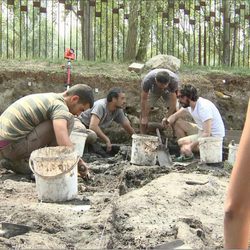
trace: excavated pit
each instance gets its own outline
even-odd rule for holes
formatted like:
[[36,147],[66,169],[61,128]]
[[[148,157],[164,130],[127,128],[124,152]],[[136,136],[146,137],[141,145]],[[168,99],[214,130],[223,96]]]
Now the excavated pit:
[[[121,248],[153,249],[180,238],[190,248],[223,248],[223,206],[230,170],[226,164],[214,166],[202,165],[195,161],[187,165],[176,165],[172,167],[148,166],[138,166],[130,164],[131,148],[131,139],[119,126],[115,125],[105,131],[116,145],[108,157],[104,158],[97,154],[86,151],[83,158],[90,165],[92,178],[88,180],[78,179],[79,196],[76,200],[58,204],[53,204],[38,202],[35,187],[35,183],[26,176],[17,175],[4,169],[0,169],[0,195],[1,199],[0,216],[0,222],[7,222],[30,227],[28,232],[8,238],[0,233],[0,248],[16,248],[20,249],[31,248],[77,248],[82,249]],[[250,87],[249,77],[217,74],[209,74],[201,76],[184,73],[180,76],[184,83],[191,82],[196,85],[202,96],[213,100],[221,111],[228,132],[224,144],[224,158],[226,158],[228,144],[232,138],[238,142],[244,122]],[[65,77],[64,73],[38,72],[28,72],[20,70],[0,72],[0,84],[2,91],[0,99],[0,114],[11,103],[21,96],[37,92],[63,91]],[[139,90],[140,82],[139,77],[132,79],[114,79],[98,75],[84,76],[75,74],[72,78],[73,83],[83,82],[99,90],[96,94],[96,99],[104,97],[108,90],[113,86],[120,86],[124,88],[127,94],[127,106],[126,111],[131,122],[137,132],[139,131]],[[151,115],[153,134],[165,111],[161,109]],[[178,148],[174,142],[170,140],[169,147],[171,155],[178,154]],[[215,90],[231,94],[230,99],[224,99],[217,96]],[[162,131],[163,137],[171,135],[171,131]],[[226,84],[221,83],[226,78]]]

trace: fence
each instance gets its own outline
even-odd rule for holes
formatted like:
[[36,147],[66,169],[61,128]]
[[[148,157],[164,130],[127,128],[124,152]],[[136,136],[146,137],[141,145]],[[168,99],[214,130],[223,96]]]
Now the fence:
[[194,64],[214,66],[222,64],[249,67],[250,63],[250,4],[248,0],[158,0],[41,0],[0,0],[0,58],[20,59],[41,58],[48,58],[52,59],[63,58],[64,52],[67,47],[71,47],[75,49],[77,60],[84,60],[118,61],[127,60],[145,60],[157,54],[171,54],[181,59],[183,64]]

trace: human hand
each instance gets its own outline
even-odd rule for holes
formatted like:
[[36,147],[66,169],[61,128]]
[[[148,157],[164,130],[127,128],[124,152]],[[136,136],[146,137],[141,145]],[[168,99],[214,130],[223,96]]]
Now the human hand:
[[112,143],[111,145],[110,139],[107,143],[106,141],[106,151],[109,152],[110,152],[112,148]]
[[164,128],[166,128],[169,124],[168,117],[167,119],[166,117],[162,119],[161,123]]
[[172,115],[167,118],[167,122],[168,120],[169,125],[173,125],[174,124],[176,119],[175,114]]
[[90,179],[89,167],[87,165],[80,157],[80,159],[78,163],[78,172],[80,176],[84,179]]
[[148,123],[148,117],[142,117],[141,120],[141,124],[143,125],[147,125]]

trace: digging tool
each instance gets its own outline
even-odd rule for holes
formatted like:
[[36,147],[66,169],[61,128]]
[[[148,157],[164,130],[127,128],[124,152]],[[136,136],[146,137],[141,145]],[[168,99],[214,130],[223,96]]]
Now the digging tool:
[[[163,250],[172,249],[179,249],[177,248],[181,249],[180,247],[184,245],[185,244],[182,240],[176,239],[178,240],[174,240],[170,242],[164,243],[160,245],[159,245],[152,249],[165,249]],[[181,248],[184,249],[190,249],[188,248]]]
[[166,142],[165,146],[162,142],[161,136],[158,128],[157,127],[156,131],[159,141],[159,145],[157,149],[157,153],[158,159],[160,166],[170,166],[172,165],[172,161],[169,151],[167,147],[167,140],[166,138]]

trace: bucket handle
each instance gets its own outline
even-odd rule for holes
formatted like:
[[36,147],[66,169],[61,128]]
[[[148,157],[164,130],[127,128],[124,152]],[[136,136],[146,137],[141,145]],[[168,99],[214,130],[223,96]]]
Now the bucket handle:
[[157,150],[158,146],[154,147],[153,148],[150,144],[149,146],[145,141],[144,144],[146,147],[147,147],[153,152]]
[[40,177],[48,179],[56,177],[60,177],[60,176],[69,172],[70,172],[79,161],[80,160],[80,156],[77,156],[76,162],[66,171],[54,176],[44,176],[37,173],[34,169],[34,165],[33,158],[32,160],[30,156],[29,161],[29,166],[33,173],[36,175],[40,176]]

